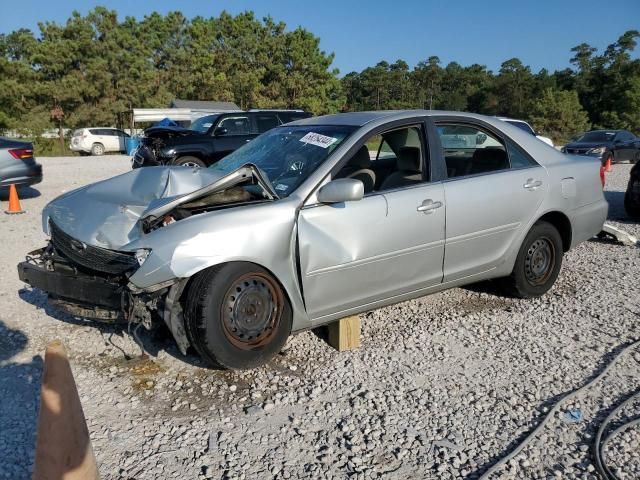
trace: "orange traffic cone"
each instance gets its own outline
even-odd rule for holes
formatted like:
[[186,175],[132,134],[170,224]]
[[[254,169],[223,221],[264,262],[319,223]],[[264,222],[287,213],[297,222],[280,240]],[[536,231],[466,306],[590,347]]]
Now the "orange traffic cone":
[[17,190],[14,184],[10,184],[9,205],[9,209],[4,212],[7,214],[21,214],[25,212],[21,207],[18,195]]
[[605,163],[605,170],[607,173],[612,171],[612,159],[611,155],[609,155],[606,160]]

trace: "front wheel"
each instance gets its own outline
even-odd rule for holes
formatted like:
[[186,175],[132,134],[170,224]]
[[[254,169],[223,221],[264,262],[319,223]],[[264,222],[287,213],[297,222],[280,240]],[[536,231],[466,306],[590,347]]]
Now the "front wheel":
[[519,250],[513,270],[510,276],[502,279],[502,284],[509,294],[521,298],[531,298],[541,296],[551,288],[557,279],[561,267],[563,254],[562,239],[557,229],[549,223],[544,221],[539,221],[534,224],[524,240]]
[[243,369],[252,368],[266,363],[283,348],[291,330],[292,312],[288,301],[278,282],[269,272],[257,265],[249,263],[229,263],[221,266],[210,268],[196,275],[189,286],[185,302],[185,325],[190,342],[205,361],[213,366],[235,369]]
[[174,161],[174,165],[190,167],[195,168],[206,168],[206,164],[200,159],[196,157],[190,156],[186,156],[178,158]]

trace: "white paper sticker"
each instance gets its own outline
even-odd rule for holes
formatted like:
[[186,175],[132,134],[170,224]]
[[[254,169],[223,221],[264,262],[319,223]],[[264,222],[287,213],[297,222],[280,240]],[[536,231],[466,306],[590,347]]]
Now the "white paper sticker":
[[337,141],[337,138],[326,136],[314,132],[310,132],[300,139],[301,142],[318,146],[322,148],[327,148]]
[[284,184],[277,184],[275,187],[276,190],[281,191],[286,191],[288,189],[288,185]]

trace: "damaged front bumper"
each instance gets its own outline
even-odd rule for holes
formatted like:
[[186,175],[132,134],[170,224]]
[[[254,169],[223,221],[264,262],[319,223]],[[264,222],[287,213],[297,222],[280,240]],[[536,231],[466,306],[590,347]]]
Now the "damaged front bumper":
[[26,260],[18,264],[18,272],[20,280],[47,293],[49,298],[56,307],[71,314],[104,321],[126,321],[125,312],[129,302],[126,286],[109,278],[82,272],[47,248],[42,248],[27,255]]
[[58,254],[53,245],[31,252],[17,267],[20,280],[47,293],[49,302],[56,308],[71,315],[111,323],[130,322],[142,325],[149,330],[155,323],[164,321],[172,333],[181,352],[185,355],[189,344],[184,327],[181,305],[179,299],[187,283],[186,279],[172,281],[143,290],[137,288],[128,282],[127,274],[109,275],[80,268],[66,258]]

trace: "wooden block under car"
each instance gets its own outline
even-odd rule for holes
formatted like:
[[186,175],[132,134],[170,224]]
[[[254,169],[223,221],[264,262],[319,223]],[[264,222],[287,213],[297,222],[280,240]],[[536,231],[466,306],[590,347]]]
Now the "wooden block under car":
[[328,325],[328,343],[337,350],[341,352],[355,349],[360,346],[360,334],[361,328],[360,317],[356,315],[343,318]]

